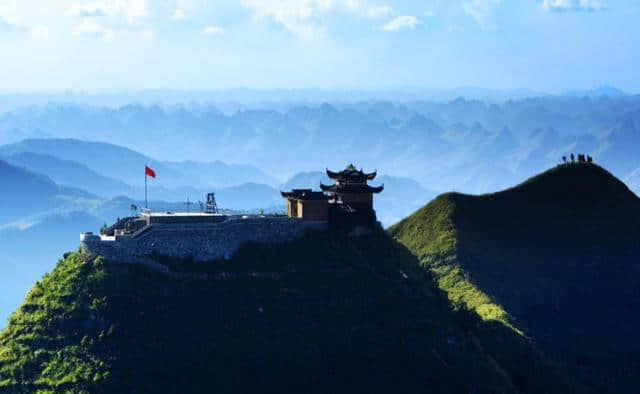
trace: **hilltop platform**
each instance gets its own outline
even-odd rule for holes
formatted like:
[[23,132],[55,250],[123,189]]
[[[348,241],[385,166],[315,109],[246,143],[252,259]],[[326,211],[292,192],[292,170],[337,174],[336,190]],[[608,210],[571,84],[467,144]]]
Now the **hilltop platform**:
[[195,224],[200,223],[205,224],[218,223],[226,220],[230,215],[216,213],[194,212],[178,212],[168,211],[160,212],[146,211],[148,212],[141,212],[140,219],[145,221],[149,224]]
[[208,262],[217,260],[228,259],[244,244],[251,242],[264,243],[275,243],[291,241],[302,237],[309,230],[327,230],[327,221],[313,221],[276,215],[230,215],[195,212],[142,212],[140,216],[121,219],[100,235],[89,232],[80,233],[81,248],[85,253],[99,255],[107,260],[132,263],[139,263],[157,266],[158,259],[169,258],[191,260],[198,262]]

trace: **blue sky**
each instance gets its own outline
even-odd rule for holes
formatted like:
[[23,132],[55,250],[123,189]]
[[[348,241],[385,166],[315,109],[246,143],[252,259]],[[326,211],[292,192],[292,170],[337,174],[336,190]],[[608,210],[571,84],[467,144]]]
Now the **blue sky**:
[[0,64],[0,91],[139,89],[149,88],[212,89],[243,87],[267,89],[282,88],[369,89],[480,87],[502,89],[525,88],[555,92],[570,89],[584,89],[609,84],[630,92],[640,92],[640,27],[640,0],[424,0],[420,1],[348,0],[243,0],[236,1],[202,0],[0,0],[0,46],[2,53]]

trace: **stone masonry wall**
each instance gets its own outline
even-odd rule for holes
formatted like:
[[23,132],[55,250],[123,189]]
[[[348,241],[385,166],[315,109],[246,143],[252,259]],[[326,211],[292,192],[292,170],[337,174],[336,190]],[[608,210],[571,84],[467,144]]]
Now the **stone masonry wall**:
[[317,230],[326,229],[326,222],[312,222],[294,218],[278,217],[230,217],[219,223],[187,225],[164,225],[156,224],[136,236],[117,236],[113,239],[103,239],[99,236],[86,233],[81,234],[81,243],[83,251],[100,255],[107,260],[152,265],[157,265],[152,257],[157,256],[185,259],[192,259],[198,263],[230,258],[244,244],[248,242],[271,243],[285,242],[301,238],[307,230],[313,229]]

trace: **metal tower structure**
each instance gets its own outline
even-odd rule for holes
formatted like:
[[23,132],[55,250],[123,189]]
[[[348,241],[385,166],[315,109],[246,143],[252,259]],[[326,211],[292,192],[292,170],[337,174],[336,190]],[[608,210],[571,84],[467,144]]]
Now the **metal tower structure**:
[[208,193],[207,195],[207,199],[205,209],[205,213],[211,213],[213,214],[218,213],[218,209],[217,204],[215,198],[215,194],[213,193]]

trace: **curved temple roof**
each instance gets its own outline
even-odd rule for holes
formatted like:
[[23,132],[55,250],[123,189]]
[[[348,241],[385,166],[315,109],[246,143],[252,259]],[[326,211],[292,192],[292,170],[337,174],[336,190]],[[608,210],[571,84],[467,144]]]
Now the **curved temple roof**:
[[365,182],[367,180],[372,180],[376,177],[377,173],[376,171],[369,173],[364,173],[362,169],[358,170],[356,168],[352,163],[343,170],[339,172],[335,172],[328,169],[326,169],[327,176],[332,179],[339,180],[361,183]]
[[337,184],[328,186],[321,183],[320,187],[323,192],[340,193],[379,193],[384,190],[384,185],[374,187],[364,184],[351,184],[347,183],[342,185]]

